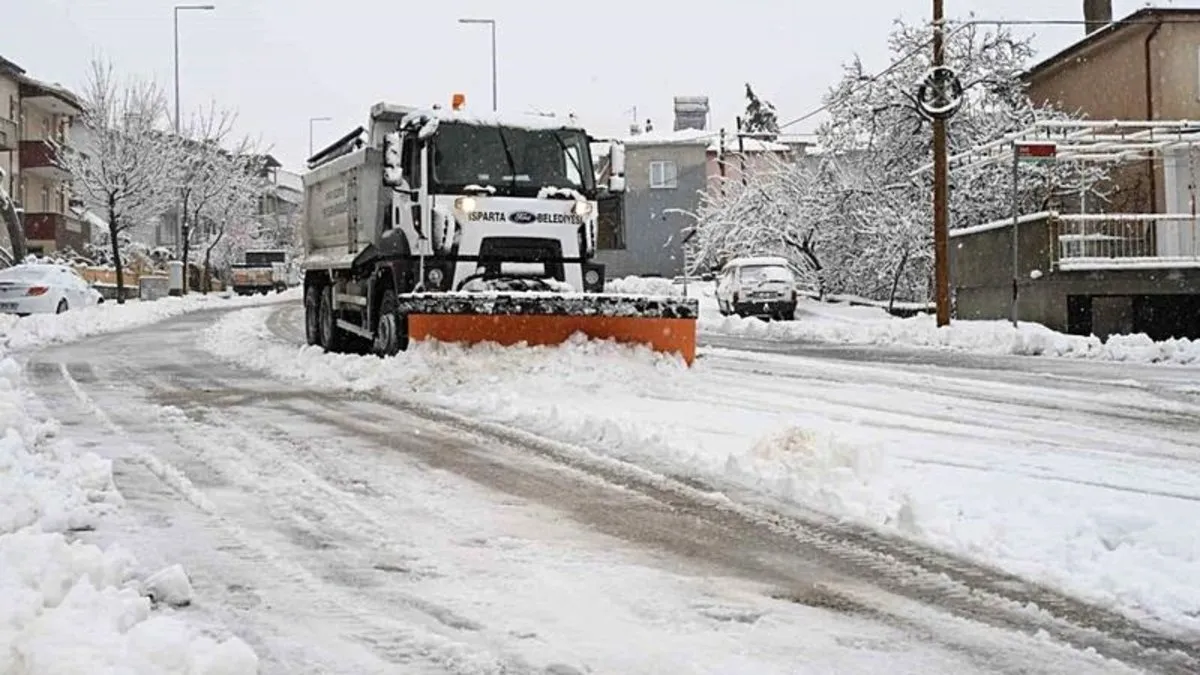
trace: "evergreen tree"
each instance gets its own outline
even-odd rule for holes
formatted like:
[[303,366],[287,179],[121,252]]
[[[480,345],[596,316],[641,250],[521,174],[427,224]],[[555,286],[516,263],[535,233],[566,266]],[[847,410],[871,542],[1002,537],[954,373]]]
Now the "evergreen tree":
[[749,83],[747,83],[745,93],[747,100],[747,104],[743,119],[743,126],[742,131],[750,133],[756,133],[769,134],[766,136],[756,136],[760,139],[774,141],[778,136],[780,130],[775,108],[770,102],[760,99],[753,91]]

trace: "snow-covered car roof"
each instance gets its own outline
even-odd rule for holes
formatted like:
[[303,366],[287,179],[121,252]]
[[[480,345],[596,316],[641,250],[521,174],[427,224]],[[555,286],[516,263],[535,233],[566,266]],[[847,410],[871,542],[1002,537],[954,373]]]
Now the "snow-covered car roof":
[[79,278],[79,273],[71,266],[58,263],[23,263],[0,270],[0,278],[16,278],[21,279],[44,278],[55,272],[72,274]]
[[757,257],[747,257],[735,258],[727,262],[722,269],[727,269],[732,267],[755,266],[770,266],[791,267],[790,261],[783,257],[769,256],[759,256]]

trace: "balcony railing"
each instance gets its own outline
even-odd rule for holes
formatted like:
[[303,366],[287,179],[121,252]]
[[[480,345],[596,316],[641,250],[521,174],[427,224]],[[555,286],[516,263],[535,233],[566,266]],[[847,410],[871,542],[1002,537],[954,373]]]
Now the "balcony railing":
[[1057,267],[1063,270],[1080,270],[1126,268],[1143,268],[1147,269],[1189,267],[1200,267],[1200,220],[1189,214],[1060,214],[1050,222],[1056,231],[1057,245],[1054,251]]
[[38,175],[61,179],[70,175],[59,166],[58,152],[50,142],[42,140],[34,141],[21,141],[19,151],[21,169],[30,171]]
[[0,116],[0,151],[10,151],[19,149],[19,126],[13,121]]

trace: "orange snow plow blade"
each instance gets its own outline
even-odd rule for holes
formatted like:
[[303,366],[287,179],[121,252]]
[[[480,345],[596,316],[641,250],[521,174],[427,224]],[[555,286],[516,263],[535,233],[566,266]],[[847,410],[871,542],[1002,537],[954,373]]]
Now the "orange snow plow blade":
[[593,294],[579,295],[527,294],[430,294],[401,298],[399,303],[407,314],[409,339],[418,341],[432,339],[445,342],[544,345],[563,344],[577,331],[593,339],[608,339],[629,344],[642,344],[658,352],[679,354],[689,366],[695,361],[698,302],[693,299]]

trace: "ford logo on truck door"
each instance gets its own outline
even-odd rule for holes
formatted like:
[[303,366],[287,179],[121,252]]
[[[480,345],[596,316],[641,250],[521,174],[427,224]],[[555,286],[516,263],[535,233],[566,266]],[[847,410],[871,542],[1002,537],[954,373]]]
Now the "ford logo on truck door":
[[509,216],[509,220],[518,224],[529,224],[535,222],[536,216],[532,213],[525,211],[514,211]]

